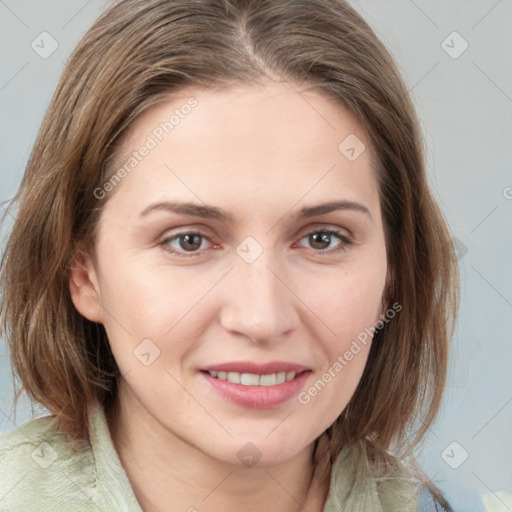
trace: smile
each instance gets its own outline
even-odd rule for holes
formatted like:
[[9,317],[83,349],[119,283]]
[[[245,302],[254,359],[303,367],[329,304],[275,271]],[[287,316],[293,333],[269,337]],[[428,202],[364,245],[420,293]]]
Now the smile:
[[295,396],[304,388],[305,384],[312,372],[310,368],[303,365],[285,362],[273,362],[262,364],[247,361],[225,363],[201,369],[199,373],[212,391],[223,399],[237,406],[254,409],[269,409],[283,404]]
[[213,377],[218,379],[236,384],[239,384],[247,386],[272,386],[290,381],[294,379],[297,373],[293,372],[283,372],[260,375],[249,373],[225,372],[209,371],[208,373]]

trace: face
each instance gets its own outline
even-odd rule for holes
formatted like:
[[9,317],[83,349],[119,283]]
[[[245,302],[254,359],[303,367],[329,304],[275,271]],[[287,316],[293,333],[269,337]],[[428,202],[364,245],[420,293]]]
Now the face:
[[284,83],[261,86],[236,86],[221,90],[185,89],[180,97],[152,108],[139,118],[124,141],[115,163],[118,176],[96,192],[104,203],[96,243],[96,265],[89,262],[73,274],[70,286],[74,303],[84,316],[105,326],[115,359],[124,377],[120,391],[137,414],[145,414],[148,425],[167,439],[181,439],[197,450],[221,461],[242,465],[245,456],[258,456],[260,465],[272,465],[292,458],[307,447],[339,416],[354,393],[365,366],[371,342],[368,332],[379,320],[387,274],[386,250],[372,150],[368,136],[350,112],[313,89],[295,89]]

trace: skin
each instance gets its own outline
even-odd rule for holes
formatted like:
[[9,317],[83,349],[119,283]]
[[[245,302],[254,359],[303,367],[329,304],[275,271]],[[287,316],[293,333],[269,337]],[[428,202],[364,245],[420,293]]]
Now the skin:
[[[219,90],[186,89],[169,102],[151,108],[135,122],[114,163],[116,170],[173,111],[193,96],[199,104],[109,193],[102,212],[96,243],[96,262],[86,257],[76,261],[69,285],[73,301],[80,314],[104,325],[117,363],[123,376],[115,409],[108,416],[113,442],[144,511],[236,511],[241,510],[322,511],[329,481],[314,477],[311,459],[315,439],[335,421],[353,395],[366,363],[370,342],[307,404],[300,404],[296,396],[277,407],[261,410],[234,405],[209,387],[199,373],[200,368],[229,361],[287,361],[306,365],[312,370],[303,389],[307,389],[343,355],[363,330],[376,324],[385,309],[382,299],[388,273],[384,235],[373,154],[368,135],[351,112],[314,89],[273,82],[255,86],[234,86]],[[236,218],[232,223],[156,210],[140,218],[139,213],[154,202],[171,200],[213,205],[225,209]],[[303,207],[341,199],[363,203],[370,215],[349,208],[298,221],[294,216]],[[337,147],[350,134],[355,134],[367,148],[355,161],[349,161]],[[250,264],[236,253],[237,246],[250,235],[264,251]],[[133,355],[143,339],[150,339],[161,353],[148,367]],[[347,247],[334,235],[324,243],[306,235],[313,229],[335,228],[354,239]],[[236,455],[250,441],[262,453],[258,464],[247,468]],[[191,250],[181,236],[161,245],[163,239],[199,229],[206,234]],[[164,247],[175,250],[191,257],[172,255]]]

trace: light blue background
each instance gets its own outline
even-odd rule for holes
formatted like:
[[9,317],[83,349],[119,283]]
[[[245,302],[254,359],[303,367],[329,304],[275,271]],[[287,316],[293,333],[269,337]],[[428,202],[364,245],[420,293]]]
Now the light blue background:
[[[419,457],[428,475],[445,493],[456,511],[471,512],[483,511],[480,495],[495,491],[512,491],[512,379],[511,375],[512,347],[512,2],[508,0],[430,0],[353,0],[352,4],[372,26],[395,57],[415,100],[424,131],[431,184],[459,246],[462,283],[462,303],[451,355],[449,382],[443,410],[436,424],[430,431]],[[42,118],[68,55],[106,4],[100,0],[37,1],[31,0],[0,0],[0,39],[2,50],[0,73],[1,138],[0,202],[8,201],[15,193]],[[0,431],[8,430],[45,410],[37,407],[31,411],[26,400],[15,418],[12,407],[12,384],[7,346],[0,339]],[[49,32],[58,43],[58,49],[47,59],[41,58],[31,47],[32,41],[43,31]],[[449,57],[441,43],[455,30],[469,43],[468,49],[457,58]],[[452,35],[443,46],[453,46],[452,52],[459,50],[463,42]],[[464,449],[470,456],[456,469],[451,468],[444,459],[454,464],[462,457]],[[440,454],[454,441],[458,443],[445,459]],[[3,238],[9,226],[8,222],[1,233]],[[512,510],[502,504],[502,510]]]

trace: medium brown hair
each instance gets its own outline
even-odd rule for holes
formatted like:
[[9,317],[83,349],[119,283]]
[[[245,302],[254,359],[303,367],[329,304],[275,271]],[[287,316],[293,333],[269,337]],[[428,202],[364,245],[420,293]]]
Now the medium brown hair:
[[122,0],[112,4],[85,35],[69,59],[47,111],[14,202],[19,208],[2,260],[0,279],[3,292],[1,327],[10,347],[13,366],[22,384],[14,400],[24,391],[59,417],[63,429],[75,438],[86,438],[87,404],[96,398],[106,408],[115,397],[119,373],[103,326],[87,320],[76,311],[69,294],[70,267],[80,241],[92,256],[99,215],[108,197],[99,200],[93,192],[104,184],[115,170],[109,165],[125,135],[141,112],[190,86],[212,88],[234,84],[250,84],[264,77],[293,84],[312,84],[337,103],[348,106],[367,130],[379,164],[377,175],[391,281],[385,292],[386,304],[400,303],[402,311],[375,334],[365,371],[348,406],[327,432],[333,461],[343,445],[366,440],[379,452],[384,453],[392,446],[412,446],[419,442],[439,411],[445,381],[449,343],[457,311],[459,279],[454,248],[442,214],[428,187],[420,127],[410,95],[390,54],[361,16],[344,0]]

